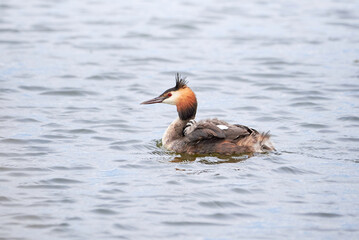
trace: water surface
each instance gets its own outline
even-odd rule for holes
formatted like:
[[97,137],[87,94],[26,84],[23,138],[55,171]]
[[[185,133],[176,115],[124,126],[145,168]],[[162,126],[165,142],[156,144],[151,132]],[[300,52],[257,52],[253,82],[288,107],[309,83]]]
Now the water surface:
[[[353,1],[185,1],[132,1],[13,1],[3,0],[0,4],[0,239],[115,239],[237,239],[241,238],[264,239],[358,239],[359,219],[359,6]],[[186,76],[199,101],[197,119],[216,117],[232,123],[244,124],[262,131],[271,131],[278,153],[231,157],[211,156],[193,157],[171,153],[160,147],[160,139],[167,126],[176,116],[175,108],[167,105],[140,106],[140,102],[156,96],[174,85],[174,75],[177,71]]]

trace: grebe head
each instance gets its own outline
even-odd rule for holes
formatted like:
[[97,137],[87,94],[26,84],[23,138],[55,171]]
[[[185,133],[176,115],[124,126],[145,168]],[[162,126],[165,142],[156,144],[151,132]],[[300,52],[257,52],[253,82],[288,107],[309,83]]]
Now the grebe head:
[[185,120],[193,119],[195,116],[197,108],[197,100],[195,95],[193,91],[187,86],[187,82],[185,78],[181,78],[180,74],[178,72],[176,75],[176,86],[165,91],[157,97],[147,101],[140,103],[143,104],[166,103],[167,104],[176,105],[177,109],[180,119]]

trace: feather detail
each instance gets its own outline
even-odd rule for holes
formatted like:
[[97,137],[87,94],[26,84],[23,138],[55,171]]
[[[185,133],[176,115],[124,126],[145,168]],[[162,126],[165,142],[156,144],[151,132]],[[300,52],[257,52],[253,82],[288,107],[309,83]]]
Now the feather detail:
[[177,91],[179,92],[179,96],[177,100],[176,101],[177,111],[179,116],[181,120],[185,120],[194,119],[196,114],[197,108],[197,100],[194,92],[187,86]]
[[175,89],[177,90],[182,88],[187,87],[187,83],[189,82],[186,81],[186,77],[182,78],[180,74],[178,73],[177,73],[175,78],[176,80],[176,84]]

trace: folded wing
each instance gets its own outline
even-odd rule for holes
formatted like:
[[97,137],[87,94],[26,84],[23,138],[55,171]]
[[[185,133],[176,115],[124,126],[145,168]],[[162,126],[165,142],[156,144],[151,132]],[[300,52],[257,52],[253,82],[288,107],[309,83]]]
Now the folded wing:
[[237,140],[258,132],[255,130],[242,125],[233,125],[223,121],[216,119],[209,119],[195,123],[196,125],[190,127],[195,128],[190,132],[184,131],[188,141],[191,142],[197,142],[202,140],[217,139],[225,139],[230,141],[233,140]]

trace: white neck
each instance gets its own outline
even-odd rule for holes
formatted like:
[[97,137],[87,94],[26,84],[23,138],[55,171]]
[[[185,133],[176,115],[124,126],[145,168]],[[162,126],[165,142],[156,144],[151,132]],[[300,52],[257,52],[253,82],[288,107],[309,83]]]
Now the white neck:
[[162,138],[162,142],[163,146],[167,148],[167,149],[171,149],[170,144],[174,142],[172,141],[179,139],[183,137],[183,130],[189,120],[181,120],[179,117],[176,119],[169,125]]

